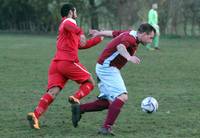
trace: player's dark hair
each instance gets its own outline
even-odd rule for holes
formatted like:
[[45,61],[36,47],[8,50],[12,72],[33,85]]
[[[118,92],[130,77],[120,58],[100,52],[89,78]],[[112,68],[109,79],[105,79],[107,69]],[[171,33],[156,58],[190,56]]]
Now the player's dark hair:
[[61,11],[60,12],[62,17],[64,17],[68,15],[70,10],[74,11],[75,9],[75,7],[71,4],[65,4],[61,7]]
[[156,32],[155,28],[151,25],[147,23],[143,23],[143,25],[142,23],[138,29],[138,32],[141,33],[147,32],[146,33],[148,34],[152,32],[152,30],[155,34]]

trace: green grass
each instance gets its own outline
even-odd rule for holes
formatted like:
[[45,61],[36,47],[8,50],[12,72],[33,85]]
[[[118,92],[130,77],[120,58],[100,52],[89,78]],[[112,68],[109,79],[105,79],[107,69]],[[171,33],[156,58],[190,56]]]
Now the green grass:
[[[141,64],[137,65],[129,63],[121,71],[128,89],[129,95],[129,99],[127,103],[123,108],[121,113],[113,129],[117,136],[115,137],[136,138],[199,138],[200,134],[200,113],[199,109],[200,105],[200,78],[199,74],[200,64],[200,54],[199,40],[190,38],[178,38],[174,39],[164,38],[160,40],[161,51],[147,51],[142,45],[138,50],[137,54],[142,60]],[[72,128],[70,106],[66,99],[66,97],[72,94],[78,87],[74,82],[70,81],[62,92],[57,98],[47,112],[41,118],[41,129],[38,131],[30,129],[26,118],[26,114],[34,109],[37,104],[39,99],[44,92],[47,84],[47,71],[50,61],[54,54],[55,46],[56,36],[16,35],[0,34],[0,84],[1,88],[0,105],[0,135],[2,138],[21,137],[50,138],[55,137],[59,138],[63,137],[78,138],[98,137],[97,132],[105,117],[106,111],[101,112],[89,113],[84,114],[78,128]],[[106,39],[102,44],[97,47],[91,49],[80,51],[80,57],[81,61],[94,76],[94,70],[96,61],[105,44],[110,39]],[[140,108],[140,104],[142,99],[150,95],[156,98],[159,103],[159,108],[158,112],[150,115],[142,112]],[[98,93],[98,89],[96,88],[91,94],[82,101],[82,103],[93,100]]]

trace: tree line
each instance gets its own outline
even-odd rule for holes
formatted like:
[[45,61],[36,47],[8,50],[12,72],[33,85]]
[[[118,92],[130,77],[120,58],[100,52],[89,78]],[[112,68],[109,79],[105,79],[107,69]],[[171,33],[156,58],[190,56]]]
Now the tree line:
[[79,16],[77,20],[79,25],[85,29],[93,28],[94,29],[119,29],[136,28],[139,24],[143,22],[147,22],[147,16],[152,3],[157,2],[158,4],[159,25],[162,34],[176,35],[195,36],[200,36],[200,0],[134,0],[64,0],[66,1],[60,0],[0,0],[0,31],[21,32],[57,32],[57,28],[60,22],[60,9],[63,4],[68,2],[72,3],[76,6]]

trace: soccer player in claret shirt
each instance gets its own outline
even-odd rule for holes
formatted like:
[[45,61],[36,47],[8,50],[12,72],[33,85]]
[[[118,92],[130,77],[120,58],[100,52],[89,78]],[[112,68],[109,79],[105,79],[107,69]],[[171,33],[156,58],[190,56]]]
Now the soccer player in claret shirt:
[[29,120],[31,127],[36,129],[40,129],[39,124],[39,118],[47,109],[49,105],[53,102],[56,97],[64,87],[69,79],[74,81],[80,85],[79,89],[75,93],[75,94],[71,96],[70,95],[68,99],[71,104],[78,103],[79,105],[80,101],[79,100],[89,94],[93,90],[94,86],[94,81],[90,74],[83,65],[79,62],[78,55],[78,49],[86,49],[91,47],[101,42],[103,37],[97,36],[87,40],[86,39],[81,28],[78,27],[75,20],[74,20],[77,16],[76,9],[73,5],[69,4],[64,4],[61,9],[61,13],[62,19],[59,29],[56,46],[57,47],[54,58],[53,58],[49,67],[48,76],[48,85],[47,90],[40,100],[37,106],[33,112],[28,113],[27,119]]
[[111,129],[120,112],[120,111],[124,104],[128,99],[128,93],[122,77],[120,73],[120,69],[129,61],[135,64],[139,64],[140,60],[135,54],[138,47],[139,43],[146,45],[147,43],[151,43],[156,31],[150,24],[146,23],[140,25],[138,31],[103,31],[97,32],[92,35],[96,36],[101,35],[107,36],[111,36],[116,37],[112,41],[108,43],[99,57],[96,66],[96,73],[98,81],[98,85],[100,93],[97,99],[92,102],[90,102],[83,104],[75,104],[71,106],[72,110],[72,122],[74,127],[77,127],[79,122],[81,118],[81,114],[87,112],[100,111],[106,109],[108,109],[107,115],[103,124],[98,133],[104,135],[114,135]]

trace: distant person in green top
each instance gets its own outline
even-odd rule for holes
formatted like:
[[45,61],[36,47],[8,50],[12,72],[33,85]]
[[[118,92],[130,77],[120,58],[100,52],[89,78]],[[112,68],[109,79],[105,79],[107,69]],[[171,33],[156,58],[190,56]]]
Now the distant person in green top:
[[152,25],[155,29],[156,31],[156,35],[155,35],[153,40],[151,44],[148,44],[146,45],[147,49],[152,50],[160,50],[159,45],[159,39],[160,33],[158,23],[158,15],[157,11],[156,11],[158,7],[157,3],[153,3],[155,4],[152,4],[152,8],[153,9],[149,10],[148,15],[148,23]]

